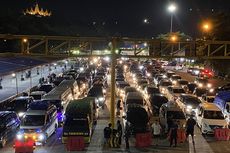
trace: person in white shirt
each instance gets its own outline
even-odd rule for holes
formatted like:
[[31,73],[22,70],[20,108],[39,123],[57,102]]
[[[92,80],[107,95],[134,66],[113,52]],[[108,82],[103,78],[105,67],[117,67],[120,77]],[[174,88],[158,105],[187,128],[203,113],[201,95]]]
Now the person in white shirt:
[[156,120],[152,125],[152,131],[154,140],[156,143],[157,146],[158,144],[158,140],[161,134],[161,127],[158,120]]

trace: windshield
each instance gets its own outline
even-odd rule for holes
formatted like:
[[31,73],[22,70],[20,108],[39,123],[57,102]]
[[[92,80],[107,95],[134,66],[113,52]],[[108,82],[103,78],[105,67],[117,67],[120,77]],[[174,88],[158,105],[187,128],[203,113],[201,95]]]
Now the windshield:
[[42,95],[29,95],[31,96],[35,99],[33,100],[41,100]]
[[45,122],[45,115],[26,115],[22,120],[22,126],[43,126]]
[[187,85],[188,83],[188,81],[179,81],[179,84],[183,85]]
[[172,119],[185,119],[184,113],[181,111],[167,111],[167,118],[172,117]]
[[207,119],[224,119],[223,113],[220,111],[204,111],[204,118]]
[[103,96],[103,93],[102,88],[93,88],[89,91],[88,96],[91,97],[98,97]]
[[184,98],[187,105],[198,106],[201,102],[198,98],[194,97],[186,97]]
[[184,93],[186,92],[182,89],[173,89],[173,93]]
[[14,111],[18,112],[16,111],[26,111],[27,109],[28,104],[27,106],[27,100],[23,99],[25,100],[16,100],[12,103],[14,103],[14,109],[13,107]]
[[200,79],[198,80],[200,84],[201,83],[207,84],[208,82],[208,80],[204,79]]
[[170,82],[163,82],[162,81],[161,86],[171,86],[173,84]]
[[160,93],[159,89],[157,88],[149,88],[147,89],[148,93]]

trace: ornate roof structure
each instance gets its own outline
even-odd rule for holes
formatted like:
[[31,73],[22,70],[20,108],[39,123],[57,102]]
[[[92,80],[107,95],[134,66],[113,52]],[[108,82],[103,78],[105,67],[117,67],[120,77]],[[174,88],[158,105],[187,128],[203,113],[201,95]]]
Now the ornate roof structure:
[[52,14],[52,12],[47,10],[48,9],[44,10],[44,9],[39,7],[38,2],[33,9],[33,7],[29,8],[31,9],[27,9],[24,11],[24,15],[30,14],[28,15],[34,15],[40,17],[45,17],[53,15]]

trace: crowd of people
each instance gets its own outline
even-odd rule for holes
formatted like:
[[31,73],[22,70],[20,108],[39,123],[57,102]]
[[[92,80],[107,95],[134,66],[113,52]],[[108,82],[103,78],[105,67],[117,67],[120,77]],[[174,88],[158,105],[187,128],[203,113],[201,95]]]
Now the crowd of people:
[[[122,143],[122,137],[124,138],[125,146],[126,149],[129,149],[129,139],[131,136],[131,128],[127,121],[125,127],[124,131],[123,132],[122,126],[120,120],[118,120],[116,125],[116,129],[113,129],[111,123],[109,123],[107,127],[104,128],[104,145],[108,147],[120,147],[120,146]],[[179,121],[173,119],[168,121],[168,129],[167,134],[169,142],[169,146],[172,147],[177,147],[178,141],[178,129],[180,128],[179,125],[180,124]],[[151,126],[151,130],[152,136],[154,140],[154,143],[157,147],[159,144],[159,140],[163,138],[164,133],[164,129],[161,126],[159,122],[159,120],[155,120],[155,121]],[[196,124],[196,122],[192,115],[187,119],[185,132],[186,140],[187,141],[188,141],[188,137],[190,134],[192,138],[192,142],[194,145],[194,128]]]

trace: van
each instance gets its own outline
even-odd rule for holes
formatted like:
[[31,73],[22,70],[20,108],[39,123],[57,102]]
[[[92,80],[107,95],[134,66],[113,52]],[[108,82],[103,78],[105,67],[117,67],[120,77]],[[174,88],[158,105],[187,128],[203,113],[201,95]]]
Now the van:
[[217,106],[213,103],[201,103],[198,107],[196,113],[196,115],[197,123],[200,128],[203,135],[206,134],[213,134],[215,128],[222,128],[227,127],[227,121],[226,121],[224,116],[222,112],[218,106]]
[[136,92],[129,92],[126,96],[124,101],[125,103],[125,105],[132,104],[138,104],[143,106],[144,104],[144,100],[142,95],[140,94],[142,93]]
[[49,137],[54,133],[55,133],[58,126],[57,114],[57,110],[55,106],[50,104],[43,101],[38,101],[31,103],[29,108],[23,117],[22,116],[20,130],[17,134],[16,137],[19,141],[20,140],[26,137],[29,138],[33,138],[37,144],[42,144],[44,145]]
[[161,126],[167,131],[168,131],[168,124],[167,124],[169,119],[179,121],[179,125],[178,126],[182,128],[185,128],[186,122],[186,118],[183,111],[180,108],[175,102],[169,102],[164,104],[160,107],[159,114],[159,118]]

